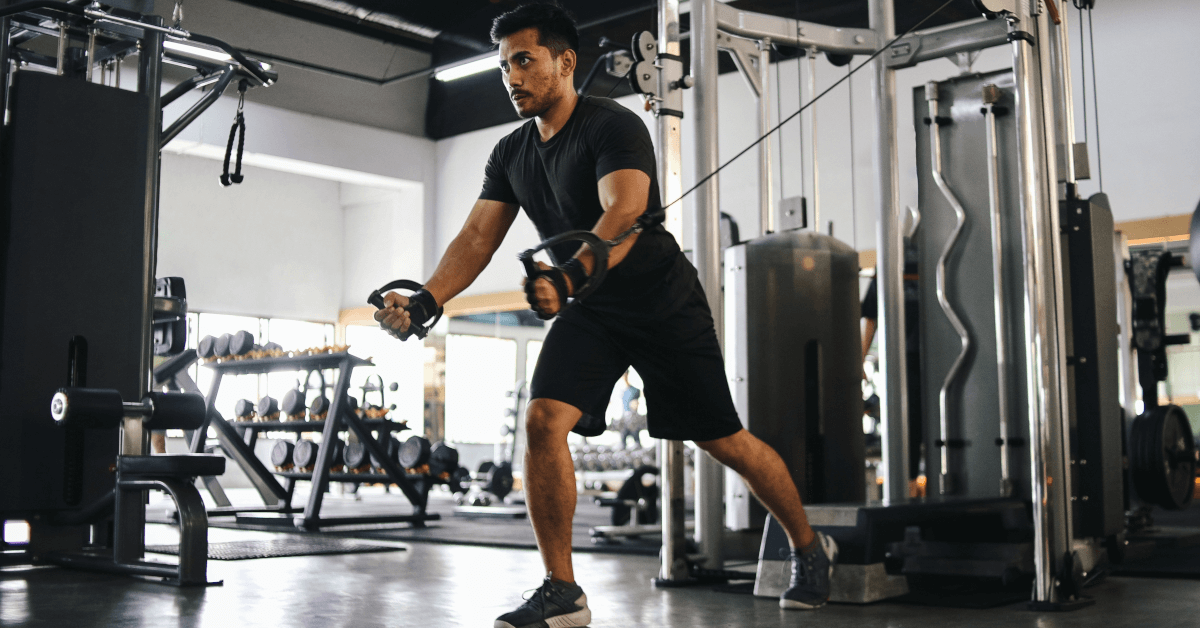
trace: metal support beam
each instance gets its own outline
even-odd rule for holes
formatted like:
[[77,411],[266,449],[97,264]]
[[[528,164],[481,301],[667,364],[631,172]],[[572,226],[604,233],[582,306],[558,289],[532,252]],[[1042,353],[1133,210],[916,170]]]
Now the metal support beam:
[[[905,329],[903,298],[903,239],[899,209],[896,90],[895,73],[881,56],[874,61],[873,97],[876,105],[874,159],[878,208],[878,257],[877,276],[880,322],[881,371],[884,383],[881,399],[881,416],[884,433],[882,444],[885,479],[884,496],[888,501],[899,502],[908,498],[908,451],[909,445]],[[894,0],[869,0],[870,23],[880,41],[888,41],[895,36]]]
[[[722,6],[714,0],[693,0],[692,27],[692,59],[695,84],[696,137],[695,142],[695,172],[698,179],[714,172],[719,166],[718,139],[718,88],[717,11]],[[719,342],[723,345],[724,322],[722,309],[718,177],[712,177],[695,191],[692,236],[693,261],[698,271],[699,281],[708,298]],[[722,565],[724,471],[721,465],[705,452],[698,451],[696,457],[695,539],[707,568],[720,569]]]
[[160,146],[164,147],[220,98],[236,73],[235,68],[231,66],[221,74],[213,89],[203,96],[167,128],[162,131],[160,142]]
[[[861,29],[839,28],[787,18],[739,10],[725,3],[716,3],[714,15],[719,29],[728,33],[752,39],[770,38],[778,44],[796,47],[815,48],[823,52],[839,54],[861,54],[868,55],[874,53],[881,41],[888,41],[879,37],[876,29]],[[693,0],[693,13],[697,13],[701,2]]]
[[1005,21],[980,19],[962,23],[950,28],[916,32],[897,41],[882,56],[889,68],[898,69],[912,67],[922,62],[951,56],[961,52],[976,51],[1008,44],[1008,29]]

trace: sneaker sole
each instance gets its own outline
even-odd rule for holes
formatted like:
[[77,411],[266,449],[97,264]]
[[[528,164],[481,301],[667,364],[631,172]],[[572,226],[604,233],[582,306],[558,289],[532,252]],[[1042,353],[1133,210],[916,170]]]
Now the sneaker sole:
[[494,624],[494,628],[542,628],[543,624],[546,628],[585,628],[591,621],[591,614],[590,609],[584,608],[582,610],[572,613],[549,618],[540,621],[534,624],[528,624],[521,626],[515,626],[505,621],[500,620],[496,620]]
[[[818,533],[818,539],[821,543],[826,555],[830,558],[829,578],[831,581],[838,556],[838,548],[835,540],[826,535]],[[789,600],[781,598],[779,604],[781,609],[802,610],[811,610],[825,606],[825,601],[818,604],[808,604],[793,600]]]

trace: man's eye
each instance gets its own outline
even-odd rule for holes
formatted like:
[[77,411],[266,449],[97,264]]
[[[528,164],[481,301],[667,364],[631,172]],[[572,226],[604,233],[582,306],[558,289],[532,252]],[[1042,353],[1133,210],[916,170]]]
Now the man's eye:
[[529,60],[528,58],[522,58],[518,60],[518,63],[522,65],[523,66],[528,64]]

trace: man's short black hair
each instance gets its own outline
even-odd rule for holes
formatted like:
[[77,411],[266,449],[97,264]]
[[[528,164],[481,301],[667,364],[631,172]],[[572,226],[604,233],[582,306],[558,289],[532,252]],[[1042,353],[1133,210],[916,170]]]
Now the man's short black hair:
[[493,43],[499,44],[500,40],[515,33],[528,28],[537,28],[539,33],[538,44],[549,48],[555,57],[569,49],[579,51],[579,35],[574,19],[566,10],[556,4],[548,3],[529,3],[495,17],[490,35]]

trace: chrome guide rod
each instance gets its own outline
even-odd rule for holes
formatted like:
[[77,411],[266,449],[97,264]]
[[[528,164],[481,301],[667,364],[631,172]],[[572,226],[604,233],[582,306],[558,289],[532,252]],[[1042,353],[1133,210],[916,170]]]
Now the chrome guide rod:
[[1006,311],[1007,304],[1004,287],[1002,218],[1000,200],[999,161],[995,107],[1001,95],[999,88],[994,85],[984,85],[983,90],[983,100],[985,111],[989,198],[991,225],[994,306],[996,343],[1000,457],[1000,496],[1005,497],[1011,496],[1013,491],[1009,458],[1010,446],[1009,420],[1010,416],[1008,374],[1009,338]]
[[[686,559],[684,474],[685,455],[683,442],[663,439],[659,441],[661,468],[661,524],[662,546],[658,578],[663,581],[676,582],[687,579],[689,575]],[[660,111],[657,120],[659,178],[662,189],[662,199],[678,198],[682,192],[681,118]],[[680,55],[679,0],[658,0],[658,50],[659,54]],[[660,92],[668,99],[674,96],[670,82],[679,80],[682,70],[682,62],[665,63],[660,78]],[[668,210],[667,226],[677,239],[682,240],[682,205]],[[673,108],[682,112],[682,94],[678,94],[679,106]],[[677,84],[673,91],[680,91]]]
[[68,36],[66,22],[58,22],[59,35],[57,49],[57,65],[56,74],[61,77],[64,73],[65,59],[68,42]]
[[[718,25],[716,0],[692,0],[692,57],[695,98],[695,173],[713,173],[720,166],[718,150]],[[718,339],[723,347],[724,326],[722,304],[718,177],[713,177],[697,189],[693,203],[693,257],[701,284],[708,298]],[[695,465],[696,482],[695,539],[707,568],[722,568],[724,468],[706,452],[697,451]]]
[[[874,123],[874,165],[876,173],[876,194],[878,205],[878,245],[879,345],[881,349],[881,372],[884,383],[881,398],[881,418],[884,429],[882,450],[885,473],[885,498],[894,503],[908,499],[908,462],[908,420],[922,420],[908,415],[905,325],[903,299],[903,248],[900,215],[898,164],[896,87],[895,70],[889,68],[882,55],[874,61],[874,77],[872,92],[876,107]],[[869,0],[870,25],[880,41],[889,41],[895,37],[894,0]]]
[[[759,142],[759,154],[760,186],[759,195],[761,236],[777,231],[774,209],[774,192],[772,146],[772,141]],[[771,38],[764,38],[758,42],[759,53],[758,60],[759,81],[758,104],[759,136],[766,135],[771,129],[771,104],[770,100],[771,86],[769,70],[770,64]]]
[[[811,164],[812,174],[813,230],[822,233],[820,208],[821,204],[820,197],[817,115],[818,104],[814,101],[809,109]],[[817,88],[817,58],[818,52],[815,48],[808,52],[809,71],[808,76],[811,98],[815,99],[818,95]]]
[[946,263],[965,225],[966,215],[960,201],[945,181],[942,166],[942,149],[939,119],[939,92],[937,83],[931,82],[926,84],[925,92],[929,111],[933,179],[955,213],[955,225],[944,246],[936,267],[936,293],[940,307],[960,338],[961,350],[948,370],[939,392],[939,429],[941,444],[939,448],[940,461],[939,476],[939,493],[944,495],[956,492],[957,488],[947,485],[949,481],[948,462],[949,439],[948,398],[949,390],[958,376],[971,345],[969,333],[949,301],[946,288]]

